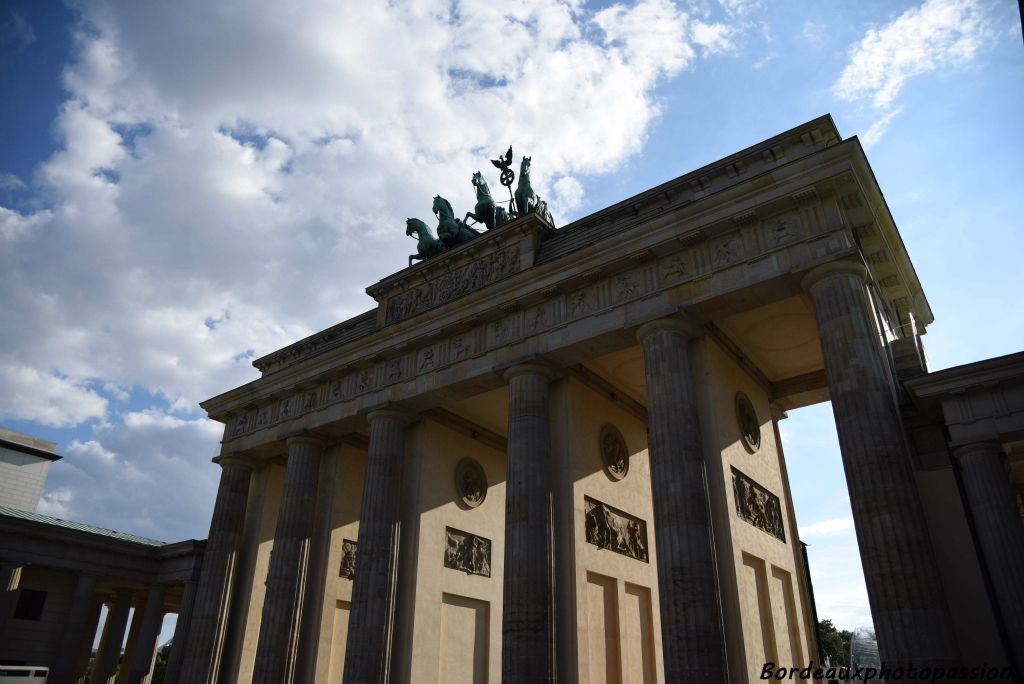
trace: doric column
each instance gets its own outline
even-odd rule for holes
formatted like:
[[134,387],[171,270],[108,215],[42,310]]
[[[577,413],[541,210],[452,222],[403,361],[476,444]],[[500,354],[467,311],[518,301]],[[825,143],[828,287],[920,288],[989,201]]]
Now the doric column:
[[158,638],[164,615],[164,600],[166,588],[163,584],[155,584],[150,587],[145,605],[142,609],[140,627],[134,647],[131,661],[125,664],[127,671],[126,681],[130,684],[141,684],[150,673],[153,663]]
[[316,496],[314,531],[310,546],[307,577],[307,587],[304,597],[300,630],[300,645],[299,660],[296,666],[296,681],[300,684],[315,684],[317,658],[325,606],[325,592],[331,593],[330,602],[330,615],[333,615],[335,602],[333,593],[338,572],[336,568],[327,569],[331,548],[331,539],[334,526],[335,496],[337,492],[335,477],[339,455],[336,449],[327,452],[321,460],[319,481]]
[[344,677],[345,683],[374,684],[387,682],[389,677],[400,535],[400,498],[407,426],[413,419],[409,413],[396,410],[380,410],[369,413],[370,435],[359,525],[357,557],[348,630]]
[[726,657],[722,632],[714,543],[710,518],[706,475],[694,387],[689,366],[688,342],[696,333],[687,322],[676,319],[662,319],[642,325],[637,336],[643,347],[648,411],[649,450],[655,529],[665,677],[668,682],[726,682]]
[[551,445],[549,419],[549,384],[553,377],[552,370],[540,365],[524,364],[509,368],[504,375],[509,387],[506,493],[502,650],[502,680],[506,682],[547,682],[555,679],[553,605],[552,526],[550,492]]
[[181,681],[187,684],[214,684],[219,667],[233,585],[235,564],[242,535],[252,467],[246,461],[222,455],[218,460],[222,471],[206,546],[189,630]]
[[184,658],[185,645],[187,642],[197,584],[195,581],[189,580],[184,583],[181,603],[179,608],[170,652],[164,678],[164,684],[178,684],[182,665]]
[[1009,651],[1019,659],[1024,659],[1024,529],[1004,463],[1005,457],[1000,444],[993,442],[981,442],[958,447],[954,451],[968,505],[974,522],[975,533],[982,551],[983,559],[997,599],[997,609],[1002,616],[1009,642]]
[[272,550],[253,676],[253,684],[285,684],[292,681],[297,660],[299,628],[306,581],[309,546],[313,531],[317,486],[323,443],[316,438],[300,436],[287,439],[288,452],[281,500]]
[[127,684],[130,668],[135,656],[143,627],[144,617],[144,603],[139,595],[133,599],[133,614],[128,631],[128,635],[114,680],[115,684]]
[[112,681],[116,675],[132,602],[132,594],[128,591],[118,591],[113,602],[109,607],[96,657],[94,663],[90,681],[99,684],[106,684]]
[[4,560],[0,562],[0,637],[4,634],[6,625],[14,610],[16,602],[17,592],[19,586],[22,563]]
[[72,684],[81,673],[75,670],[83,641],[88,640],[90,647],[99,613],[94,613],[96,576],[88,574],[79,574],[68,614],[65,619],[59,647],[54,665],[50,670],[48,681],[52,684]]
[[959,658],[918,492],[912,463],[883,359],[880,338],[864,284],[867,271],[861,263],[842,261],[819,266],[805,276],[802,284],[813,302],[829,389],[846,476],[860,553],[881,657],[888,665],[924,667],[957,665]]

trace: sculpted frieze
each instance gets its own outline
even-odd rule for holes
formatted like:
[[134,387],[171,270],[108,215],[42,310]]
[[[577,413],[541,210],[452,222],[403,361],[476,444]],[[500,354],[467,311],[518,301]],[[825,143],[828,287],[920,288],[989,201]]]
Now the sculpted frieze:
[[354,580],[355,575],[357,552],[358,545],[356,541],[345,539],[343,541],[343,554],[340,566],[339,576],[346,579]]
[[478,535],[466,532],[446,526],[446,546],[444,558],[444,567],[462,571],[468,574],[486,577],[491,577],[491,540]]
[[735,505],[737,513],[743,520],[784,542],[786,541],[779,498],[745,474],[733,467],[732,471]]
[[411,286],[407,290],[389,298],[386,303],[385,324],[392,324],[417,315],[425,311],[458,298],[492,283],[512,275],[520,270],[520,258],[518,245],[514,245],[479,257],[470,263],[452,270],[429,282]]
[[585,495],[585,536],[587,543],[645,562],[649,562],[647,526],[644,520]]

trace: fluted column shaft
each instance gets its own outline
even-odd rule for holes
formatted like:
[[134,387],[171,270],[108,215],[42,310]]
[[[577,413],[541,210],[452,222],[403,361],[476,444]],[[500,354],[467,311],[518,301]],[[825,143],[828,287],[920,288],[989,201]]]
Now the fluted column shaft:
[[106,684],[116,675],[132,602],[132,594],[127,591],[118,591],[113,602],[109,607],[91,676],[90,681],[99,684]]
[[203,560],[184,657],[181,681],[187,684],[214,684],[220,663],[231,597],[236,559],[242,536],[252,468],[247,462],[221,456],[222,472]]
[[881,656],[887,664],[919,667],[952,666],[959,660],[934,555],[916,485],[913,466],[885,368],[878,333],[864,285],[865,268],[856,262],[834,262],[811,271],[802,283],[812,299],[847,482],[865,579]]
[[267,580],[267,585],[253,675],[253,684],[284,684],[293,681],[297,659],[299,630],[306,580],[310,541],[313,533],[317,487],[323,443],[318,440],[305,437],[293,437],[288,440],[288,454],[281,500]]
[[369,414],[370,435],[359,525],[357,556],[348,629],[344,674],[345,684],[382,684],[389,680],[400,535],[400,500],[407,425],[412,420],[409,414],[393,410],[380,410]]
[[502,682],[542,682],[555,681],[553,606],[552,526],[550,492],[551,448],[549,406],[549,386],[552,376],[551,370],[541,365],[526,364],[510,368],[504,375],[509,387],[506,493],[502,645]]
[[643,347],[649,420],[648,426],[664,662],[666,682],[726,682],[725,650],[722,632],[714,543],[710,518],[706,473],[694,387],[689,366],[688,341],[694,334],[689,325],[677,319],[664,319],[646,324],[639,329],[638,337]]
[[79,574],[70,608],[64,623],[60,644],[54,665],[50,670],[48,681],[52,684],[72,684],[81,673],[75,672],[82,643],[87,639],[91,642],[94,634],[98,614],[94,612],[96,577],[90,574]]
[[968,505],[975,525],[975,530],[1006,630],[1011,654],[1015,654],[1018,661],[1024,658],[1024,529],[1004,463],[1005,457],[1000,445],[994,441],[961,446],[954,451]]
[[159,584],[155,584],[150,587],[145,605],[142,611],[140,627],[130,663],[125,663],[128,669],[127,680],[128,684],[141,684],[150,673],[153,663],[154,655],[164,614],[163,608],[166,586]]
[[197,586],[197,582],[189,580],[185,582],[172,640],[172,645],[168,660],[164,678],[164,684],[178,684],[190,627],[193,608]]

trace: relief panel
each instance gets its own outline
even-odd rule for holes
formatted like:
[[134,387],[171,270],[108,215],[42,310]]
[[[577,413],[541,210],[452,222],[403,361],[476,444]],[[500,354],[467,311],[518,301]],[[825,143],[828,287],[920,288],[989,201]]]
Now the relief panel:
[[446,526],[446,546],[444,558],[444,567],[462,571],[468,574],[491,577],[491,540],[477,535]]
[[585,495],[585,536],[587,543],[645,562],[649,562],[647,531],[646,521]]
[[784,542],[786,541],[779,498],[734,467],[732,472],[735,505],[738,516],[758,528]]

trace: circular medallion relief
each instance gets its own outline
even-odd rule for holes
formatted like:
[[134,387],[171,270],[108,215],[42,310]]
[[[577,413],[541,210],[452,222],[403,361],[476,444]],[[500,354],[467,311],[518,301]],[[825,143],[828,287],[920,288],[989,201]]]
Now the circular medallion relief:
[[746,450],[752,454],[758,450],[761,442],[760,423],[753,405],[747,396],[742,391],[736,393],[735,402],[736,419],[742,438],[742,442]]
[[627,475],[629,467],[629,453],[624,439],[620,431],[610,424],[605,424],[602,429],[600,435],[600,451],[605,472],[613,480],[621,480]]
[[470,508],[478,507],[485,499],[487,491],[487,481],[485,473],[479,462],[472,458],[464,458],[457,463],[454,473],[454,480],[458,499],[466,506]]

